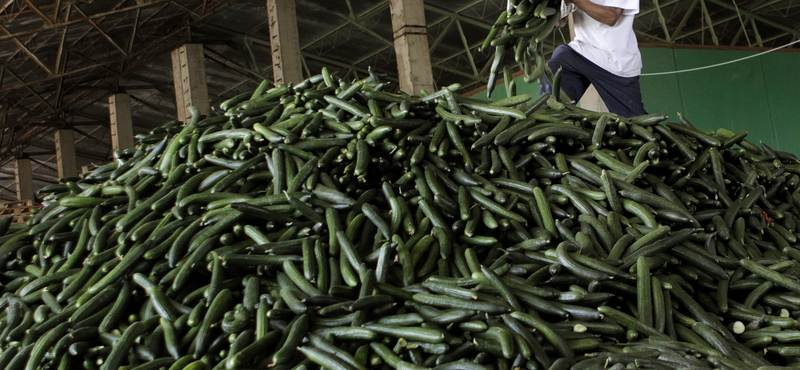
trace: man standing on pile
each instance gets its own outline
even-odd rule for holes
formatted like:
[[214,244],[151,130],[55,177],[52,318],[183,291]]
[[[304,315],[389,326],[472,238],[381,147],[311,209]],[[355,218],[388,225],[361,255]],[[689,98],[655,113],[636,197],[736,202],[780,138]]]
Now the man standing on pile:
[[[562,67],[561,88],[571,100],[579,100],[590,85],[594,85],[610,112],[627,117],[646,114],[642,100],[639,80],[642,64],[641,57],[633,28],[634,17],[639,11],[639,0],[563,0],[561,13],[563,17],[573,13],[575,37],[568,45],[559,45],[554,52],[548,64],[553,73]],[[544,78],[540,92],[552,92],[552,85]],[[557,24],[560,28],[567,22],[565,17]]]

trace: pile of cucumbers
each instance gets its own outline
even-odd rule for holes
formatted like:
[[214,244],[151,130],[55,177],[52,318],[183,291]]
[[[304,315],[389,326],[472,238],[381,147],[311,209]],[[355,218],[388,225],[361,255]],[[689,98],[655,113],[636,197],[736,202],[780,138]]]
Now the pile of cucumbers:
[[746,132],[700,131],[682,116],[674,123],[661,114],[627,118],[589,111],[543,96],[518,95],[492,102],[459,96],[457,84],[414,97],[398,92],[377,75],[346,83],[325,71],[295,85],[262,86],[217,105],[207,118],[194,109],[188,122],[171,122],[140,137],[136,148],[115,153],[115,160],[80,176],[41,189],[43,208],[25,225],[11,225],[10,217],[0,221],[0,369],[189,369],[503,369],[767,369],[800,365],[800,251],[796,242],[800,231],[800,164],[794,155],[746,141]]
[[[487,85],[487,96],[491,97],[500,73],[503,73],[504,80],[510,81],[512,78],[510,68],[504,63],[512,52],[514,60],[519,65],[524,74],[524,82],[539,81],[546,73],[549,81],[554,81],[553,72],[548,69],[545,62],[544,47],[543,41],[552,33],[558,21],[562,18],[561,9],[561,0],[506,0],[506,10],[502,12],[492,27],[481,48],[484,53],[494,47],[493,57],[490,61],[490,68],[489,81]],[[511,89],[506,96],[515,95]]]

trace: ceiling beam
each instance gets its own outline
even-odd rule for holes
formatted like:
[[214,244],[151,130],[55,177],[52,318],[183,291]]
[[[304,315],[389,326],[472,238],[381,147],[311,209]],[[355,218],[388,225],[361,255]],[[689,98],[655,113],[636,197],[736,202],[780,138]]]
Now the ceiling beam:
[[48,163],[32,158],[28,158],[33,162],[34,162],[39,165],[37,168],[44,168],[50,170],[50,171],[58,173],[58,169],[55,167],[50,166]]
[[[29,86],[25,86],[26,89],[35,97],[40,100],[43,104],[47,106],[51,112],[55,110],[54,109],[53,106],[48,103],[43,97]],[[4,66],[6,71],[7,72],[19,82],[23,82],[23,80],[8,66]]]
[[714,25],[712,21],[704,0],[700,0],[701,6],[705,21],[712,37],[712,42],[713,40],[714,45],[719,45],[719,41],[716,34],[714,29]]
[[[72,20],[59,23],[55,23],[44,27],[16,32],[8,35],[4,35],[0,36],[0,41],[3,41],[25,36],[38,34],[47,31],[78,24],[84,22],[84,18],[77,20]],[[99,19],[107,16],[114,15],[131,11],[138,9],[152,7],[170,2],[167,0],[157,0],[155,1],[114,10],[88,15],[89,20]]]
[[[206,15],[200,16],[162,36],[155,40],[148,42],[147,47],[137,52],[132,56],[132,60],[137,60],[140,66],[146,58],[140,57],[164,47],[163,43],[167,40],[189,28],[205,20],[214,13],[210,12]],[[12,158],[26,147],[30,141],[36,138],[51,134],[53,130],[50,128],[45,130],[29,130],[21,139],[13,140],[9,145],[7,149],[0,153],[0,165],[7,163]],[[121,62],[125,62],[125,58],[121,58],[107,63],[103,63],[103,65],[111,64]],[[83,68],[81,72],[87,72],[98,67],[98,65]],[[4,90],[11,91],[22,86],[16,85],[10,88],[1,88],[0,93]],[[231,0],[226,1],[220,1],[215,4],[219,7],[222,4],[230,4]],[[34,84],[36,82],[26,82],[26,86]],[[64,109],[66,107],[59,107],[57,111]],[[70,74],[75,74],[77,71],[71,71]],[[29,121],[32,125],[38,122]],[[79,79],[76,83],[80,83]],[[53,80],[51,78],[46,80]]]
[[80,74],[89,72],[96,69],[120,63],[128,59],[135,59],[149,52],[162,48],[165,41],[180,33],[184,32],[188,28],[206,19],[209,15],[206,15],[182,26],[163,36],[156,40],[147,43],[147,46],[132,54],[125,57],[121,57],[116,59],[108,60],[73,70],[51,75],[50,77],[45,78],[34,81],[27,81],[23,83],[0,88],[0,93],[6,92],[18,89],[22,87],[38,84],[56,79],[62,77],[69,77]]
[[685,26],[692,13],[698,4],[699,0],[693,0],[691,4],[681,20],[675,31],[672,35],[672,40],[674,41],[678,39],[681,32]]
[[431,45],[429,49],[429,53],[433,53],[443,39],[446,35],[446,34],[454,23],[456,18],[448,17],[448,21],[446,25],[442,28],[440,30],[434,41]]
[[[742,14],[750,16],[755,20],[770,26],[790,33],[797,37],[799,31],[783,24],[776,22],[765,17],[748,10],[739,8],[739,10]],[[729,3],[719,0],[706,0],[715,4],[730,10],[736,10],[737,8]]]
[[463,46],[465,49],[465,54],[467,55],[469,63],[473,71],[474,76],[478,78],[478,70],[474,61],[473,55],[465,35],[461,26],[461,22],[458,20],[456,20],[456,24]]
[[28,7],[30,9],[42,19],[48,26],[52,26],[53,22],[36,6],[29,0],[23,0],[23,1]]
[[[645,16],[656,11],[656,10],[655,6],[654,8],[640,11],[635,17],[637,18]],[[669,6],[680,2],[682,0],[672,0],[665,2],[660,7],[665,8]]]
[[[372,7],[364,11],[356,16],[356,19],[360,19],[371,18],[378,14],[385,9],[389,7],[389,1],[387,0],[376,4]],[[348,22],[345,22],[340,25],[336,27],[332,30],[301,46],[301,50],[305,49],[328,37],[329,36],[334,34],[349,24]],[[250,31],[246,34],[249,35]]]
[[[63,98],[62,92],[63,90],[63,77],[58,79],[57,86],[57,99],[58,109],[52,114],[57,115],[63,115],[67,108],[71,108],[75,103],[84,101],[84,97],[87,96],[88,91],[84,91],[70,103],[65,106],[61,103]],[[28,122],[38,119],[44,119],[43,115],[39,115],[33,114],[34,118],[27,119]],[[29,113],[25,112],[21,117],[17,117],[16,121],[20,124],[26,124],[26,122],[20,119]],[[86,32],[73,42],[73,44],[77,43],[90,32],[87,30]],[[112,76],[119,76],[116,72],[106,69],[106,70],[110,72]],[[93,105],[98,99],[91,101],[85,106]],[[79,84],[81,80],[77,80],[73,85],[73,87]],[[97,81],[95,85],[102,83],[102,81]],[[151,18],[149,16],[145,22]],[[124,61],[123,63],[123,70],[124,68]],[[138,78],[131,78],[135,80]],[[77,52],[76,55],[80,56]],[[139,80],[143,80],[140,77]],[[145,78],[144,80],[150,80]],[[33,108],[39,107],[37,106]],[[63,118],[61,118],[62,122]]]
[[46,151],[26,152],[24,152],[24,155],[29,157],[34,156],[54,155],[56,154],[55,150],[48,150]]
[[388,40],[382,36],[378,34],[362,24],[360,22],[358,19],[354,19],[335,11],[331,11],[329,12],[347,21],[354,26],[358,28],[377,39],[385,44],[392,46],[395,44],[392,41]]
[[[20,42],[18,38],[13,38],[13,41],[17,46],[22,51],[41,68],[49,75],[52,75],[53,73],[32,51],[21,42]],[[4,26],[0,23],[0,27],[7,35],[12,33]]]
[[[707,22],[703,21],[705,22],[699,27],[690,31],[680,34],[680,36],[673,36],[673,41],[680,40],[704,31],[708,26]],[[717,19],[713,22],[713,26],[718,26],[731,21],[738,18],[735,15]]]
[[116,49],[124,56],[128,57],[128,53],[115,42],[104,30],[99,27],[97,23],[86,15],[77,5],[78,4],[73,4],[74,9],[104,38]]
[[131,32],[130,39],[129,39],[126,51],[129,55],[131,53],[133,48],[136,35],[138,30],[138,26],[139,20],[141,13],[141,9],[137,9],[136,11],[136,15],[133,22],[133,28]]
[[[259,83],[265,79],[269,79],[267,75],[258,72],[239,64],[222,54],[211,48],[207,47],[203,49],[207,53],[206,58],[226,69],[233,71],[233,72],[254,82]],[[224,59],[220,60],[216,59],[215,57]]]
[[763,41],[758,30],[756,23],[754,18],[750,18],[751,27],[753,30],[756,40],[756,42],[759,47],[763,47]]
[[750,17],[746,16],[744,20],[742,20],[740,15],[737,10],[737,18],[739,19],[740,25],[734,38],[732,42],[731,41],[731,46],[735,46],[743,33],[747,41],[748,46],[752,46],[752,44],[747,33],[746,27],[746,23],[749,23]]
[[427,10],[447,16],[453,18],[462,22],[470,24],[487,30],[491,29],[493,25],[491,23],[487,23],[482,20],[476,19],[462,15],[460,12],[470,8],[471,7],[485,2],[485,0],[477,0],[463,7],[458,12],[454,12],[434,6],[435,5],[425,4],[424,7]]
[[[32,176],[33,180],[39,181],[47,183],[56,183],[59,177],[55,176],[33,173]],[[9,170],[5,168],[0,168],[0,173],[10,175],[15,175],[14,171],[13,170]]]
[[666,41],[672,43],[670,35],[669,30],[666,23],[665,17],[664,17],[660,6],[658,0],[653,0],[654,5],[656,9],[659,21],[665,34]]
[[[62,28],[62,32],[56,56],[54,71],[57,73],[62,73],[64,66],[67,63],[62,63],[63,54],[65,49],[66,38],[68,27]],[[70,10],[70,5],[67,5],[66,18],[68,21]]]

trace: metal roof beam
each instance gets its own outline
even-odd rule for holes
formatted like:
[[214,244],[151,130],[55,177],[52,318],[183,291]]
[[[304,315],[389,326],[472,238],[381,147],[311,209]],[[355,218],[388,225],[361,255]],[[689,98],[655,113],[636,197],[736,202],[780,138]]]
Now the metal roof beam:
[[[673,36],[673,41],[675,41],[686,38],[693,35],[701,32],[705,30],[708,26],[708,24],[704,24],[697,28],[682,34],[679,36]],[[717,26],[733,20],[739,18],[734,15],[716,20],[713,24],[713,26]]]
[[[361,13],[356,16],[356,19],[370,18],[373,17],[385,9],[389,7],[389,0],[387,0],[377,4]],[[301,51],[311,46],[333,34],[337,32],[349,24],[350,23],[346,22],[336,27],[332,30],[304,45],[301,45]]]
[[[38,93],[29,86],[25,86],[26,89],[34,96],[38,99],[45,105],[49,108],[50,111],[54,111],[54,108]],[[13,77],[20,82],[24,82],[9,66],[5,66],[5,70]]]
[[705,20],[707,24],[707,28],[709,29],[714,45],[719,45],[719,41],[716,34],[714,29],[714,25],[712,21],[704,0],[700,0],[702,10],[704,17]]
[[[205,25],[204,27],[208,28],[233,36],[237,36],[244,42],[249,39],[254,44],[263,46],[269,48],[270,44],[268,40],[266,40],[252,36],[247,35],[234,31],[220,27],[211,25]],[[301,55],[307,58],[325,63],[342,68],[350,68],[352,65],[307,52],[301,51]],[[355,69],[362,73],[369,73],[367,69],[361,68],[357,68]],[[389,78],[393,81],[398,81],[395,79]]]
[[[657,10],[655,7],[652,9],[644,10],[639,12],[635,17],[637,18],[642,17],[651,13],[655,12]],[[680,0],[672,0],[664,3],[661,7],[664,8],[674,4],[680,2]]]
[[[242,76],[254,82],[259,83],[265,79],[269,79],[265,75],[232,61],[224,55],[210,48],[205,48],[203,50],[215,56],[206,55],[206,58],[222,67]],[[221,61],[215,58],[214,56],[225,59],[225,61]],[[231,62],[230,66],[225,62]],[[257,78],[253,78],[254,75]]]
[[433,12],[448,16],[463,22],[471,24],[484,29],[489,30],[492,28],[492,24],[479,20],[459,14],[460,12],[470,8],[471,7],[479,4],[485,2],[485,0],[477,0],[463,7],[458,12],[454,12],[450,11],[428,4],[424,5],[425,9]]
[[[439,20],[427,23],[427,27],[430,28],[443,22],[447,19],[448,23],[444,30],[440,31],[440,35],[437,38],[433,45],[429,50],[429,53],[432,53],[434,48],[440,43],[445,34],[456,20],[457,19],[449,16]],[[357,65],[371,58],[384,52],[385,51],[393,48],[393,45],[391,45],[377,50],[358,60],[353,63],[353,65]],[[475,3],[473,3],[457,11],[460,12],[471,7],[475,5]]]
[[61,7],[61,0],[56,0],[55,4],[53,8],[53,17],[52,15],[53,22],[56,22],[58,19],[59,14]]
[[446,35],[446,34],[454,23],[456,18],[448,17],[448,23],[445,25],[443,29],[441,29],[439,33],[430,47],[429,52],[430,53],[432,54]]
[[[66,63],[64,60],[62,60],[66,42],[66,36],[68,28],[64,27],[62,30],[62,32],[56,56],[55,65],[54,69],[56,73],[62,73]],[[67,19],[69,16],[69,9],[67,12]]]
[[[33,180],[49,183],[53,183],[57,182],[58,178],[57,176],[53,176],[49,175],[33,173],[32,176]],[[13,171],[11,171],[4,168],[0,168],[0,173],[9,175],[13,175],[16,173]]]
[[39,165],[36,169],[43,168],[50,170],[50,171],[58,173],[58,169],[53,167],[52,167],[45,162],[32,158],[29,157],[29,159]]
[[756,40],[756,42],[759,47],[763,47],[763,41],[758,30],[756,23],[754,18],[751,18],[750,21],[752,29],[753,29]]
[[23,0],[23,1],[28,7],[30,9],[42,19],[48,26],[52,26],[53,22],[36,6],[29,0]]
[[[53,130],[49,129],[41,131],[30,130],[20,140],[11,140],[8,148],[0,154],[0,165],[5,164],[28,145],[31,140],[51,134]],[[175,35],[196,24],[205,20],[211,13],[197,18],[175,30],[150,43],[149,46],[137,52],[135,56],[144,55],[148,52],[157,48],[163,41],[167,40]],[[63,110],[84,98],[87,92],[78,97],[66,106],[59,107],[57,111]],[[90,66],[77,71],[71,71],[70,74],[85,72],[98,67],[96,66]],[[10,88],[0,89],[0,93],[4,90],[13,90],[22,86],[16,85]],[[125,62],[125,58],[102,64],[105,65],[117,62]],[[34,83],[43,81],[27,82],[26,85],[30,85]],[[84,106],[95,104],[93,101]],[[44,79],[44,81],[51,80],[54,78]],[[17,122],[20,124],[24,124],[28,122]]]
[[126,56],[129,54],[115,42],[104,30],[99,27],[97,23],[86,15],[77,5],[78,4],[73,4],[74,9],[102,36],[115,48],[124,56]]
[[73,70],[51,75],[50,77],[45,78],[34,81],[28,81],[21,84],[0,88],[0,93],[15,90],[19,88],[49,81],[62,77],[68,77],[88,72],[98,68],[119,63],[129,59],[134,59],[153,50],[160,48],[162,43],[177,34],[186,31],[184,30],[204,20],[209,16],[203,16],[163,36],[157,40],[148,43],[148,46],[128,56],[102,62],[96,64]]
[[56,154],[55,150],[44,150],[46,151],[26,152],[23,154],[27,156],[29,157],[34,156],[54,155]]
[[667,42],[671,42],[671,39],[668,27],[667,26],[665,18],[662,12],[662,8],[659,4],[658,0],[653,0],[653,3],[656,9],[659,21],[665,34]]
[[791,37],[795,36],[793,34],[786,32],[788,33],[785,33],[779,34],[763,40],[764,43],[768,43],[787,36]]
[[[76,128],[77,127],[72,127],[73,130],[87,138],[91,139],[98,143],[106,147],[110,147],[113,145],[109,142],[105,141],[98,138],[93,135],[97,130],[97,129],[94,130],[88,133]],[[78,140],[75,141],[78,142]]]
[[395,44],[391,41],[386,39],[380,35],[360,23],[359,20],[351,18],[338,12],[332,11],[333,14],[341,18],[347,20],[351,24],[377,39],[385,44],[392,46]]
[[[22,51],[41,68],[49,75],[52,75],[52,71],[27,47],[17,38],[13,38],[13,41],[17,46]],[[4,26],[0,23],[0,27],[7,35],[12,33]]]
[[749,36],[747,36],[745,25],[746,22],[749,22],[749,17],[745,17],[745,20],[741,22],[741,28],[740,26],[730,45],[735,46],[738,42],[742,34],[745,34],[748,44],[748,46],[752,46],[752,45],[749,39]]
[[682,30],[685,26],[689,18],[696,7],[699,1],[700,0],[693,0],[692,4],[689,7],[672,36],[672,42],[678,39],[680,34]]
[[[792,34],[796,36],[800,31],[797,30],[785,25],[771,20],[767,18],[752,12],[752,11],[740,8],[739,11],[742,14],[750,16],[755,20],[770,26]],[[726,2],[719,0],[706,0],[715,4],[730,10],[736,10],[737,8],[730,4]]]
[[170,119],[175,119],[175,115],[174,113],[170,113],[165,111],[160,107],[147,102],[144,100],[137,97],[133,95],[129,94],[130,98],[148,107],[157,113],[158,113]]
[[141,9],[137,9],[133,24],[133,28],[131,32],[130,39],[129,39],[126,51],[129,55],[132,51],[135,39],[138,29],[140,16],[141,14]]
[[465,49],[465,52],[468,58],[468,60],[473,71],[474,76],[478,78],[478,73],[479,73],[477,68],[469,45],[465,35],[461,26],[461,22],[458,20],[456,20],[456,25],[463,45]]
[[[42,32],[78,24],[85,21],[84,19],[80,19],[51,24],[52,25],[34,29],[16,32],[12,34],[0,36],[0,41],[11,40],[9,39],[25,36],[37,34]],[[170,2],[167,0],[157,0],[149,3],[136,5],[114,10],[89,15],[87,18],[91,20],[102,18],[108,16],[144,8],[154,7],[156,5],[160,5]]]
[[6,0],[4,4],[1,6],[0,7],[0,12],[2,12],[6,9],[12,4],[14,0]]
[[636,30],[634,31],[637,36],[639,36],[647,38],[663,43],[668,43],[665,39],[646,33],[642,31]]

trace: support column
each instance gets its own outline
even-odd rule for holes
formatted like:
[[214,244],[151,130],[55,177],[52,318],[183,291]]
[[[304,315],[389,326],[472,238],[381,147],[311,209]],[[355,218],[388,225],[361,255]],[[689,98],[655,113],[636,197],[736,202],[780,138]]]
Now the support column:
[[422,89],[432,93],[434,85],[427,38],[427,29],[424,12],[423,0],[391,0],[390,4],[391,8],[394,44],[397,58],[400,88],[404,92],[415,95],[419,95]]
[[172,51],[173,78],[175,89],[178,119],[185,122],[191,116],[187,109],[191,106],[196,106],[202,115],[209,115],[210,111],[210,105],[208,96],[203,48],[203,44],[185,44]]
[[175,97],[177,120],[185,122],[186,120],[186,113],[183,92],[183,80],[181,71],[180,48],[171,51],[171,56],[173,76],[174,91]]
[[16,185],[17,199],[21,201],[24,200],[35,200],[34,195],[32,173],[31,160],[27,158],[17,158],[15,162],[15,173]]
[[303,80],[302,71],[302,65],[297,24],[295,4],[295,0],[267,0],[268,17],[270,29],[270,37],[271,53],[275,84],[286,83],[298,83]]
[[129,95],[124,93],[112,94],[109,98],[109,106],[110,122],[112,145],[112,150],[117,151],[134,147],[134,138],[131,111],[131,100]]
[[[598,112],[608,112],[608,109],[594,86],[595,85],[590,85],[582,97],[579,98],[579,103],[582,108]],[[575,37],[573,14],[568,15],[570,39],[574,39]]]
[[58,129],[55,134],[55,140],[58,174],[60,178],[73,177],[78,175],[78,171],[77,160],[74,143],[74,137],[72,129]]

